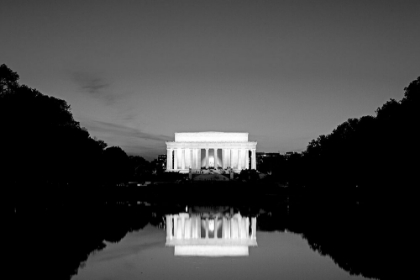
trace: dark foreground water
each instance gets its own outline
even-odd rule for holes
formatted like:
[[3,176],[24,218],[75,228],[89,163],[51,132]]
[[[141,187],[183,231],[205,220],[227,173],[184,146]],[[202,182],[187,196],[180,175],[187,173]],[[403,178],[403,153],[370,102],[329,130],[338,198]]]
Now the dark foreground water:
[[[77,205],[42,209],[17,209],[13,219],[13,260],[17,274],[28,273],[41,277],[59,279],[277,279],[385,279],[389,274],[394,258],[390,236],[386,234],[388,225],[377,218],[375,213],[368,213],[360,209],[358,204],[346,205],[339,209],[329,208],[319,211],[307,206],[292,205],[287,199],[277,203],[260,203],[256,205],[203,205],[156,203],[140,201],[88,206]],[[197,212],[204,217],[208,213],[220,212],[222,216],[230,216],[239,214],[243,217],[256,218],[256,236],[257,246],[249,247],[249,255],[234,257],[178,256],[174,255],[174,246],[165,246],[167,234],[167,214],[178,214],[184,212],[192,215]]]
[[237,257],[188,257],[174,256],[174,248],[165,247],[165,230],[148,225],[144,229],[127,234],[120,242],[114,244],[108,243],[103,250],[91,254],[83,266],[72,279],[342,279],[367,279],[361,276],[352,276],[336,264],[331,257],[323,256],[311,249],[309,244],[301,235],[288,232],[271,232],[257,231],[258,247],[251,247],[249,256]]

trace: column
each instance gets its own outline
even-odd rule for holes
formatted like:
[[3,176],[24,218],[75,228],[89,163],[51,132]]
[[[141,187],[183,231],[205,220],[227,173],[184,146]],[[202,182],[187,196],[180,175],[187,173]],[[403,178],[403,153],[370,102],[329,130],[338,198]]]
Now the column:
[[251,237],[252,239],[256,239],[256,217],[252,217],[254,218],[251,218],[251,228],[252,232],[251,233]]
[[205,226],[206,224],[205,229],[205,239],[208,239],[209,237],[209,231],[208,233],[209,229],[209,221],[208,217],[206,217]]
[[242,153],[241,160],[242,161],[241,165],[242,169],[247,169],[246,164],[246,149],[242,149]]
[[223,230],[222,237],[222,238],[226,239],[230,239],[231,235],[230,237],[230,218],[229,220],[225,217],[223,217],[222,232]]
[[200,169],[201,169],[201,148],[199,149],[197,149],[197,168]]
[[238,158],[237,162],[238,160],[238,169],[241,169],[241,149],[238,149],[238,154],[237,152]]
[[170,163],[171,169],[174,169],[174,156],[175,152],[174,149],[171,149],[170,158]]
[[194,150],[196,149],[190,149],[190,168],[193,169],[195,165],[194,164]]
[[239,158],[240,153],[240,149],[235,149],[235,161],[236,169],[239,169],[240,161],[240,156]]
[[248,159],[247,161],[248,155],[248,149],[245,149],[244,152],[244,157],[245,155],[244,160],[245,169],[249,169],[249,166],[247,165]]
[[240,167],[239,169],[242,169],[240,170],[244,169],[244,153],[243,149],[240,149],[239,152],[239,161],[238,159]]
[[222,169],[225,169],[226,167],[226,160],[225,156],[226,158],[226,154],[225,150],[227,149],[222,149]]
[[256,169],[256,150],[254,149],[252,149],[251,165],[251,169]]
[[177,163],[178,159],[178,150],[176,149],[174,149],[174,170],[177,170],[178,168],[178,161]]
[[214,169],[217,169],[217,148],[212,149],[214,150]]
[[249,217],[246,217],[245,222],[245,231],[246,237],[248,240],[249,236],[249,225],[250,227]]
[[206,148],[206,169],[210,168],[209,167],[209,148]]
[[243,166],[242,160],[243,156],[242,157],[243,151],[242,149],[238,149],[238,169],[241,170]]
[[191,237],[191,232],[192,226],[191,228],[192,220],[192,219],[188,217],[185,220],[185,225],[184,223],[185,228],[184,233],[184,238],[186,239],[190,239]]
[[233,169],[237,169],[238,167],[238,149],[232,149],[232,156],[231,161],[232,167]]
[[182,149],[178,149],[177,154],[177,158],[178,170],[182,169]]
[[195,155],[195,149],[190,149],[190,165],[191,169],[195,169],[194,157]]
[[195,149],[195,167],[196,169],[200,169],[199,164],[199,155],[198,151],[200,151],[199,149]]
[[241,167],[241,149],[236,150],[238,151],[237,156],[238,156],[237,161],[237,169],[239,169],[240,171]]
[[185,149],[184,150],[184,168],[187,169],[188,169],[189,165],[189,149],[187,148]]
[[171,149],[167,149],[167,159],[166,170],[171,170],[172,168],[172,151]]
[[181,165],[182,169],[185,169],[185,149],[182,149],[181,152]]
[[246,165],[245,169],[249,169],[249,151],[247,148],[245,151],[245,167]]
[[214,239],[217,239],[218,224],[217,225],[218,219],[217,220],[218,216],[217,215],[214,220]]
[[201,237],[201,221],[199,220],[199,216],[194,216],[190,219],[192,219],[192,235],[191,233],[192,238],[196,239]]
[[239,214],[237,218],[238,222],[238,238],[241,238],[239,239],[243,238],[242,225],[242,218]]
[[231,221],[231,238],[236,239],[240,238],[239,237],[239,226],[237,217],[232,217],[230,221]]
[[167,239],[173,239],[172,228],[172,222],[173,218],[172,215],[167,215],[166,218],[166,225]]
[[184,238],[185,236],[185,221],[187,217],[184,213],[181,213],[179,216],[181,220],[181,225],[178,224],[178,226],[182,227],[181,228],[181,237]]
[[174,236],[177,237],[178,237],[177,235],[179,223],[178,225],[178,217],[180,216],[176,215],[173,215],[173,219],[174,231]]

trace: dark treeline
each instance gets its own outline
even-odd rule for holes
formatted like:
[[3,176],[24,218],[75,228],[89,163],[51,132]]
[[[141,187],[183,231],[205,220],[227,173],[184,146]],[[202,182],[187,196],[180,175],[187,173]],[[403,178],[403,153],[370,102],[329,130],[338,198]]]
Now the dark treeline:
[[352,118],[341,124],[328,135],[322,135],[310,142],[305,151],[267,160],[260,167],[261,171],[271,172],[273,178],[292,187],[301,188],[319,193],[340,194],[357,192],[365,195],[365,197],[398,193],[405,195],[411,191],[416,178],[417,161],[419,153],[417,148],[418,142],[417,134],[419,125],[419,118],[420,76],[405,88],[404,97],[399,101],[392,99],[376,110],[376,116],[366,116],[359,118]]
[[[404,248],[411,248],[414,219],[407,219],[414,211],[405,211],[407,206],[415,208],[417,204],[408,201],[416,186],[418,113],[420,90],[420,77],[406,88],[402,101],[390,100],[377,110],[376,115],[347,120],[328,135],[323,135],[310,142],[305,151],[265,160],[259,167],[260,172],[271,174],[261,181],[255,171],[242,172],[238,177],[239,181],[248,181],[248,187],[238,181],[225,187],[232,192],[211,191],[212,195],[197,195],[198,186],[190,183],[180,186],[194,197],[177,194],[179,186],[169,193],[165,185],[153,186],[154,194],[165,194],[162,205],[180,201],[183,196],[187,205],[201,200],[211,205],[220,201],[227,205],[234,201],[244,202],[247,209],[254,203],[279,205],[277,209],[264,209],[258,219],[259,230],[290,230],[303,235],[314,250],[332,257],[336,263],[351,273],[383,279],[389,278],[398,258],[405,260]],[[150,162],[139,156],[129,156],[119,147],[107,147],[106,143],[91,136],[73,117],[68,104],[63,100],[47,96],[18,82],[19,76],[5,65],[0,65],[0,181],[3,203],[15,207],[17,203],[27,206],[29,211],[17,211],[12,229],[14,244],[22,244],[15,248],[16,261],[23,259],[19,252],[38,252],[34,266],[39,269],[45,261],[57,268],[49,272],[70,277],[87,258],[90,252],[102,249],[105,245],[103,241],[117,242],[129,231],[141,229],[148,223],[159,225],[165,212],[157,213],[138,203],[136,196],[128,208],[118,204],[88,207],[96,199],[115,197],[118,202],[120,192],[115,190],[121,182],[150,180],[162,171],[156,161]],[[54,204],[72,201],[63,208],[41,209],[32,206]],[[180,174],[165,173],[160,177],[169,181],[180,180]],[[279,184],[265,184],[265,180],[279,182],[289,187],[273,190]],[[16,242],[27,239],[27,227],[34,242]],[[271,201],[265,195],[259,200],[258,191],[270,194]],[[246,193],[250,199],[238,198],[238,193]],[[217,190],[211,183],[202,189]],[[144,196],[144,189],[136,189],[137,194]],[[146,204],[151,206],[158,199],[153,199]],[[85,208],[79,202],[85,200]]]
[[276,227],[276,221],[281,224],[286,219],[289,223],[288,228],[294,232],[301,232],[313,249],[324,255],[331,256],[338,265],[351,273],[382,279],[392,279],[392,275],[404,273],[411,268],[405,267],[409,262],[408,251],[412,246],[412,236],[418,205],[415,194],[417,182],[419,152],[416,148],[418,144],[420,77],[405,87],[404,97],[399,101],[392,99],[376,110],[375,116],[366,116],[356,119],[351,119],[341,124],[328,135],[323,135],[310,142],[306,150],[301,153],[290,153],[276,158],[271,156],[259,166],[260,171],[271,174],[268,179],[287,185],[289,212],[288,216],[270,220],[265,226]]
[[408,251],[412,246],[412,234],[415,230],[413,222],[418,208],[415,193],[419,153],[416,147],[418,142],[420,81],[420,76],[405,88],[404,97],[399,101],[392,99],[376,110],[375,116],[366,116],[356,119],[351,119],[341,124],[328,135],[323,135],[310,142],[306,150],[301,153],[293,153],[264,161],[260,169],[272,174],[269,178],[288,186],[288,200],[291,212],[288,218],[292,224],[288,227],[295,232],[302,232],[312,248],[322,254],[331,256],[337,264],[351,273],[382,279],[392,279],[392,275],[405,273],[410,268],[403,266],[408,264]]
[[344,212],[342,207],[337,216],[336,209],[330,209],[322,212],[318,211],[311,205],[311,211],[307,211],[304,206],[289,203],[286,212],[281,206],[265,207],[263,212],[258,218],[257,222],[259,231],[287,231],[299,234],[307,241],[311,249],[322,255],[331,257],[334,262],[352,275],[361,275],[365,277],[376,279],[394,279],[397,271],[399,275],[403,273],[399,268],[396,258],[407,258],[405,254],[396,254],[396,247],[401,246],[399,236],[389,228],[395,225],[378,222],[376,218],[371,216],[355,204],[346,206]]
[[88,198],[97,194],[97,188],[114,187],[120,183],[130,180],[147,180],[156,167],[156,163],[151,163],[138,156],[129,156],[119,147],[107,147],[106,143],[91,136],[85,128],[81,127],[79,122],[75,121],[66,101],[42,94],[38,91],[19,83],[19,75],[3,64],[0,68],[0,128],[1,134],[0,141],[1,169],[0,183],[4,198],[12,197],[23,203],[42,200],[52,202],[67,198],[84,197]]
[[[73,117],[69,106],[65,101],[45,95],[34,89],[18,84],[19,76],[5,65],[0,65],[0,127],[2,136],[0,140],[1,166],[3,191],[11,191],[19,193],[41,193],[58,196],[63,190],[78,193],[95,192],[96,187],[113,186],[130,181],[140,181],[150,180],[153,174],[163,172],[156,161],[150,163],[139,156],[129,156],[119,147],[107,147],[106,143],[91,136]],[[408,192],[415,175],[415,161],[418,157],[416,146],[417,139],[420,77],[405,88],[405,94],[400,102],[392,99],[376,110],[376,116],[367,116],[357,119],[350,119],[337,127],[331,134],[321,136],[310,142],[304,153],[295,153],[276,158],[267,159],[258,167],[260,171],[270,173],[273,180],[287,185],[295,190],[303,189],[320,193],[364,193],[366,197],[379,194],[392,194],[396,191],[400,194]],[[248,174],[248,179],[257,178]]]
[[[96,208],[75,206],[45,212],[41,215],[33,214],[17,215],[16,224],[12,228],[16,246],[14,250],[16,264],[26,263],[27,271],[17,270],[18,274],[42,270],[44,277],[58,279],[69,279],[81,269],[90,255],[105,248],[108,242],[114,243],[118,242],[129,233],[143,229],[147,224],[164,229],[165,215],[183,212],[189,204],[175,203],[168,203],[151,205],[143,204],[132,206],[123,205],[109,206],[101,206]],[[257,218],[257,231],[291,232],[301,235],[308,243],[312,250],[316,251],[322,255],[331,257],[336,264],[351,274],[377,279],[394,279],[393,273],[397,266],[392,246],[400,246],[399,240],[394,240],[386,233],[387,227],[378,228],[376,223],[365,217],[365,213],[357,211],[355,207],[342,214],[342,218],[333,222],[325,217],[319,217],[314,213],[309,215],[295,205],[291,205],[287,202],[277,203],[265,203],[255,205],[230,206],[243,215]],[[27,262],[28,254],[36,254],[36,258],[32,258]],[[28,239],[28,233],[34,242],[22,242]],[[404,255],[397,255],[400,260],[409,257]],[[254,250],[265,250],[258,247]],[[164,239],[160,245],[164,246]],[[386,239],[380,235],[386,235]]]
[[[115,243],[120,241],[127,233],[140,230],[148,224],[159,226],[162,221],[152,216],[151,209],[142,205],[134,207],[120,207],[101,206],[93,208],[76,205],[44,212],[40,216],[35,213],[21,215],[17,214],[13,227],[8,228],[12,233],[13,247],[8,257],[13,256],[12,261],[15,268],[12,272],[16,279],[25,278],[26,274],[41,273],[45,279],[70,279],[83,266],[89,255],[106,247],[106,243]],[[21,269],[21,265],[25,265],[25,269]]]

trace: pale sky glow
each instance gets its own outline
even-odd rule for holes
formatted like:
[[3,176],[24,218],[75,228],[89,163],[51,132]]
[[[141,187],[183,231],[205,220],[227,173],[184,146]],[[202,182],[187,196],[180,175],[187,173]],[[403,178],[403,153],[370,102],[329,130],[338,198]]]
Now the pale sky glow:
[[43,93],[64,99],[70,104],[75,118],[94,135],[111,145],[118,145],[131,154],[137,154],[152,159],[165,152],[165,141],[173,140],[175,132],[218,131],[249,132],[250,141],[258,141],[257,151],[275,152],[300,151],[305,149],[309,141],[332,130],[348,118],[371,114],[389,98],[402,99],[403,88],[420,75],[420,1],[151,1],[34,1],[2,0],[0,7],[0,60],[21,76],[21,82],[37,89]]

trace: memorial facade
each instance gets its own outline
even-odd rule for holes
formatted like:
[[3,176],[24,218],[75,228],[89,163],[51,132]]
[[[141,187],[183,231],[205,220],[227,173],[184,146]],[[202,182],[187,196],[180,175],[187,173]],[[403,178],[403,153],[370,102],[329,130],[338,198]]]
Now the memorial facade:
[[256,217],[244,217],[239,213],[234,214],[210,213],[181,213],[173,215],[166,215],[166,246],[174,246],[174,256],[249,256],[249,246],[257,246],[256,231]]
[[243,169],[256,169],[256,148],[257,142],[248,141],[248,133],[216,132],[197,132],[195,133],[175,133],[175,141],[166,142],[167,150],[167,171],[172,171],[187,172],[191,169],[195,170],[208,169],[231,169],[235,172],[239,172]]

